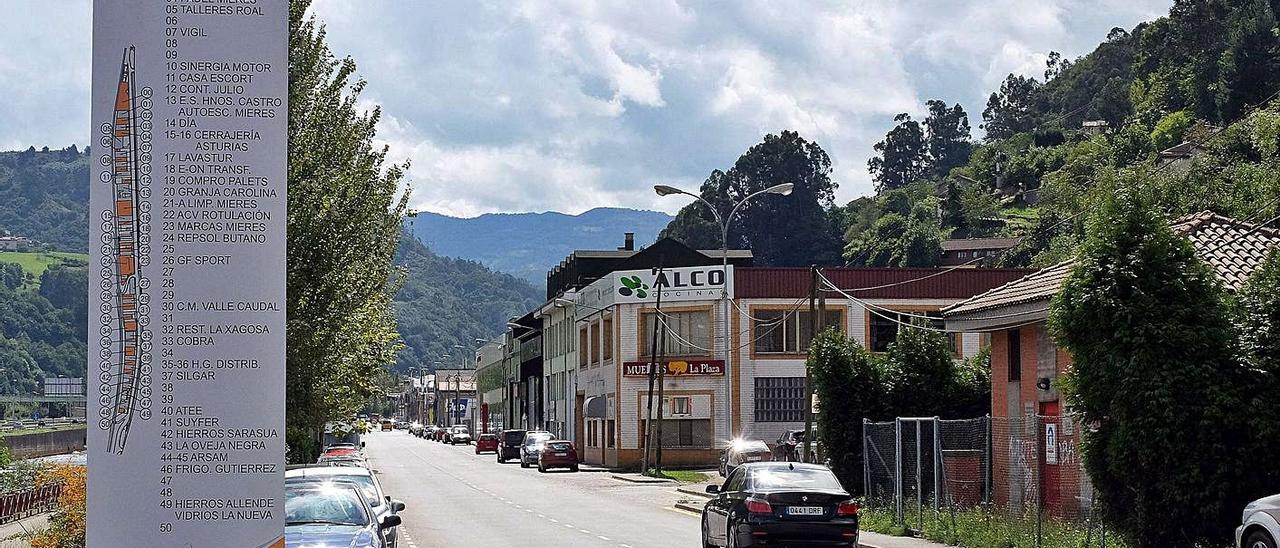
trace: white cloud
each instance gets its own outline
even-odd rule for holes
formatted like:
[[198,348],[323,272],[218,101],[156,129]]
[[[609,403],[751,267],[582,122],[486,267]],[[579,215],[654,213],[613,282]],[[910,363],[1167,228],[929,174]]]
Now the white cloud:
[[[494,211],[556,210],[573,212],[609,205],[677,210],[684,202],[657,199],[649,189],[655,182],[695,188],[712,169],[725,169],[765,134],[791,128],[820,143],[834,160],[840,201],[871,191],[865,162],[898,111],[920,116],[927,98],[963,103],[975,128],[986,97],[1010,71],[1039,77],[1048,51],[1057,50],[1070,59],[1087,52],[1114,26],[1128,27],[1166,12],[1171,0],[1073,0],[956,2],[949,0],[849,3],[821,0],[718,2],[663,0],[623,3],[588,0],[484,0],[477,3],[317,0],[312,9],[327,26],[330,44],[337,54],[354,56],[368,84],[363,100],[383,107],[380,139],[390,145],[392,158],[410,158],[415,207],[462,215]],[[87,127],[89,6],[82,0],[53,9],[39,3],[16,3],[0,22],[0,93],[13,99],[0,109],[0,147],[84,142]]]

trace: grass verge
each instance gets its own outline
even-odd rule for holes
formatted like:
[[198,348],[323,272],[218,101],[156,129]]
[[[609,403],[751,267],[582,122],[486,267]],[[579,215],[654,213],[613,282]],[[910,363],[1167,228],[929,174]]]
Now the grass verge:
[[57,264],[77,264],[82,265],[87,264],[88,256],[83,254],[63,252],[25,252],[3,251],[0,255],[0,262],[16,263],[38,280],[43,273],[49,266]]
[[650,469],[646,475],[659,478],[675,480],[684,483],[700,483],[708,481],[710,477],[709,475],[701,472],[674,470],[665,470],[660,474],[655,474],[655,469]]
[[[1036,544],[1036,525],[1034,515],[1026,517],[1013,517],[978,509],[968,509],[934,515],[927,511],[920,536],[930,541],[970,548],[1035,548]],[[1096,528],[1090,538],[1083,524],[1072,524],[1046,519],[1042,525],[1042,538],[1040,546],[1066,548],[1087,548],[1100,546],[1099,532]],[[864,507],[860,513],[860,526],[864,530],[903,537],[907,532],[907,526],[894,523],[892,509],[883,507]],[[1129,548],[1128,544],[1108,534],[1106,546],[1117,548]],[[907,525],[914,529],[919,526],[913,512],[907,511]]]

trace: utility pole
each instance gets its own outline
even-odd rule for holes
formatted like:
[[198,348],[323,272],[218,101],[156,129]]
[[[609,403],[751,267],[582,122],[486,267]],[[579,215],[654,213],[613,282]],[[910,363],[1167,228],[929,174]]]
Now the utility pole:
[[669,328],[663,319],[660,342],[656,367],[660,367],[657,378],[658,384],[658,399],[659,407],[657,417],[656,451],[655,460],[655,476],[661,476],[662,472],[663,433],[665,410],[665,376],[667,369],[666,358],[666,335]]
[[[801,462],[810,462],[810,449],[813,436],[812,406],[813,388],[810,365],[806,358],[803,409],[805,422],[804,436],[802,449]],[[809,309],[811,331],[810,350],[817,335],[820,324],[818,318],[818,311],[815,306],[819,293],[818,289],[819,275],[815,264],[811,269],[811,283]]]
[[[650,461],[650,454],[652,443],[653,428],[652,424],[653,412],[654,389],[655,379],[657,372],[655,372],[658,346],[659,322],[662,293],[661,289],[657,288],[655,284],[656,297],[654,315],[654,325],[651,338],[651,351],[649,355],[648,372],[647,370],[648,381],[647,404],[645,426],[644,448],[641,475],[647,474]],[[658,277],[663,274],[663,256],[659,255],[659,266],[657,270]],[[581,353],[586,349],[579,349]]]

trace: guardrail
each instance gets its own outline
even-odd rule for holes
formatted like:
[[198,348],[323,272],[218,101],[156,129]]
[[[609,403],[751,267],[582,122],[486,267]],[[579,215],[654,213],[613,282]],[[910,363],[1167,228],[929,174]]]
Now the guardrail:
[[40,419],[36,420],[28,419],[0,422],[0,431],[16,430],[40,428],[44,428],[77,424],[85,424],[85,420],[76,418],[57,418],[55,419]]
[[35,515],[54,510],[61,492],[61,484],[53,484],[22,491],[0,494],[0,524],[5,524]]

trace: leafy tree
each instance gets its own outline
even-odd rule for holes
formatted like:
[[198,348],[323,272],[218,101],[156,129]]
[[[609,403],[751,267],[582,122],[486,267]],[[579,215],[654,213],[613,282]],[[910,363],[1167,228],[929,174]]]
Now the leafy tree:
[[810,348],[808,363],[815,394],[820,402],[817,412],[816,429],[831,461],[831,468],[849,492],[862,492],[863,470],[862,420],[884,417],[887,410],[884,386],[887,378],[879,361],[859,344],[833,328],[821,332]]
[[1029,132],[1034,126],[1039,112],[1037,108],[1035,93],[1041,84],[1033,78],[1010,74],[1006,78],[997,92],[991,94],[982,115],[984,123],[981,127],[986,131],[986,137],[988,141],[1007,138],[1017,133]]
[[1178,111],[1168,114],[1156,123],[1154,128],[1151,132],[1150,137],[1152,148],[1157,151],[1161,151],[1182,143],[1184,136],[1193,123],[1193,117],[1186,111]]
[[885,356],[887,374],[893,379],[889,395],[894,416],[972,417],[988,413],[990,405],[989,357],[966,361],[957,360],[953,353],[953,344],[946,334],[928,329],[920,320],[915,320],[917,327],[900,327]]
[[873,145],[877,155],[868,161],[868,168],[876,185],[877,193],[902,187],[922,179],[928,174],[928,147],[926,143],[924,131],[919,123],[911,119],[910,114],[902,113],[895,116],[894,121],[899,123],[886,134],[885,139]]
[[888,210],[870,228],[849,241],[845,248],[845,256],[849,264],[864,266],[922,267],[935,266],[940,262],[942,254],[941,220],[938,213],[939,206],[936,198],[930,197],[914,203],[908,215]]
[[943,226],[953,228],[957,232],[962,234],[968,231],[968,223],[965,215],[963,197],[961,193],[960,186],[956,181],[951,180],[946,183],[945,191],[945,195],[942,201],[942,217],[941,221]]
[[[727,215],[735,203],[752,193],[783,183],[792,183],[794,188],[790,196],[765,195],[754,198],[743,206],[732,223],[729,238],[729,247],[745,247],[752,250],[757,264],[772,266],[830,265],[838,263],[840,255],[840,235],[838,217],[832,214],[836,184],[831,178],[831,160],[817,143],[809,141],[792,131],[784,131],[779,134],[770,134],[743,154],[728,172],[714,172],[701,187],[701,196],[718,208],[722,215]],[[719,229],[711,220],[713,215],[703,206],[684,208],[662,234],[700,247],[707,242],[707,229],[713,229],[714,249],[719,247]]]
[[937,99],[926,102],[929,113],[924,122],[926,137],[929,169],[932,175],[936,177],[947,175],[951,169],[966,164],[972,151],[972,144],[970,140],[970,128],[967,115],[959,103],[949,108],[945,102]]
[[[1060,346],[1073,354],[1070,403],[1082,416],[1083,460],[1106,520],[1137,546],[1189,546],[1217,540],[1239,522],[1239,509],[1255,495],[1249,480],[1255,466],[1237,444],[1252,437],[1239,411],[1246,408],[1246,377],[1233,360],[1234,332],[1224,302],[1225,295],[1210,269],[1196,258],[1189,241],[1172,233],[1151,203],[1124,192],[1105,202],[1091,219],[1074,270],[1051,305],[1049,325]],[[1171,459],[1174,454],[1196,457]]]
[[[1251,378],[1250,408],[1259,409],[1269,406],[1268,396],[1280,389],[1280,252],[1272,251],[1237,295],[1237,321],[1239,325],[1241,360]],[[1280,456],[1280,452],[1271,441],[1280,438],[1280,418],[1273,413],[1250,413],[1246,420],[1251,423],[1252,443],[1248,449],[1263,463],[1274,463]],[[1264,465],[1261,470],[1265,476],[1256,491],[1273,492],[1280,489],[1280,472],[1273,466]]]
[[287,287],[287,437],[293,462],[309,462],[316,454],[315,441],[326,421],[354,414],[375,389],[375,375],[394,361],[399,345],[391,302],[398,276],[391,263],[400,236],[407,195],[398,193],[398,184],[407,166],[384,165],[386,149],[374,148],[373,139],[380,111],[359,112],[357,103],[364,81],[350,82],[356,66],[350,58],[337,60],[326,45],[323,26],[304,16],[309,0],[294,0],[290,15],[289,181]]

